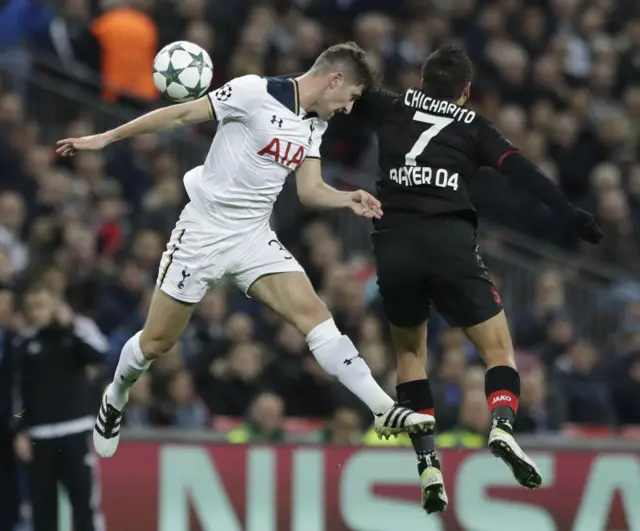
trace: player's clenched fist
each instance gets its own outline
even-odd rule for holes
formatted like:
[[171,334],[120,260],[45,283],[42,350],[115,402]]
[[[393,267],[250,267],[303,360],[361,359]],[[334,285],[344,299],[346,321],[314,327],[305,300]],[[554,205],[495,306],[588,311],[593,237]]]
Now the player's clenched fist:
[[604,233],[598,219],[590,213],[577,207],[572,207],[571,214],[571,222],[575,231],[579,234],[582,239],[593,244],[599,244],[604,237]]
[[351,194],[351,203],[350,208],[357,214],[364,217],[380,219],[382,217],[383,213],[380,202],[372,195],[362,190],[358,190]]

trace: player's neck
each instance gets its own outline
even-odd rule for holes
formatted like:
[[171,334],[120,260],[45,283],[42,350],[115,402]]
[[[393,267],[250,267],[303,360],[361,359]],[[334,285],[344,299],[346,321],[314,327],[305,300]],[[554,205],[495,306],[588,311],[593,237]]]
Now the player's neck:
[[326,83],[321,77],[305,74],[294,79],[298,82],[299,96],[299,103],[301,108],[308,112],[312,112],[315,111],[314,107],[317,102],[326,88]]

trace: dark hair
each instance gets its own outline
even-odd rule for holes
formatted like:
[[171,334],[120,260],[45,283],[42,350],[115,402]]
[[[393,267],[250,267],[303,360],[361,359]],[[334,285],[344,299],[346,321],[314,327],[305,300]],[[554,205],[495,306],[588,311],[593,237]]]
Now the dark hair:
[[310,72],[315,73],[324,73],[334,70],[340,70],[344,72],[346,82],[367,88],[373,85],[376,80],[376,74],[372,66],[367,60],[365,51],[353,42],[347,42],[334,45],[322,52],[315,62]]
[[427,59],[422,69],[423,89],[428,95],[436,99],[455,100],[459,99],[464,89],[470,82],[472,78],[472,64],[469,58],[463,50],[452,46],[444,46],[432,53]]

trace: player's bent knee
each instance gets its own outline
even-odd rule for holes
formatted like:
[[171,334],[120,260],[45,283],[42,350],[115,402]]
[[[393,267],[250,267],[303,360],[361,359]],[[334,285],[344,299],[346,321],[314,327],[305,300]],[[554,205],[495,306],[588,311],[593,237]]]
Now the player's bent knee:
[[504,310],[500,313],[484,322],[464,329],[465,333],[473,343],[489,368],[494,366],[503,365],[511,366],[515,368],[515,358],[513,346]]
[[169,352],[177,342],[187,325],[196,305],[176,300],[156,287],[151,303],[148,317],[140,337],[140,347],[145,357],[149,359],[155,359]]
[[165,333],[156,333],[143,329],[140,338],[140,347],[146,359],[156,359],[166,354],[173,348],[177,341],[176,338]]
[[310,332],[317,326],[333,318],[324,303],[312,290],[296,297],[291,302],[288,318],[295,327],[302,333],[306,335]]
[[330,313],[323,301],[314,295],[300,305],[299,311],[301,318],[309,322],[311,327],[312,328],[332,318]]
[[323,302],[318,299],[317,303],[313,302],[305,303],[297,308],[297,311],[291,313],[288,320],[305,336],[320,324],[332,319],[331,315]]
[[516,369],[515,356],[513,349],[500,348],[498,349],[492,349],[486,350],[481,354],[487,365],[487,368],[491,368],[495,366],[508,366]]
[[399,358],[413,358],[426,359],[427,351],[427,328],[425,322],[413,327],[404,328],[391,325],[392,338],[395,350]]

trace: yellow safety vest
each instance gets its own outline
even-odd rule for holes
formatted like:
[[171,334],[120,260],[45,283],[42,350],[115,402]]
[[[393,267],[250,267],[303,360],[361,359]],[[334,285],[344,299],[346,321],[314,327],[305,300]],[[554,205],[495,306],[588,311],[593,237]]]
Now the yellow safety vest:
[[475,433],[467,431],[456,431],[452,432],[446,432],[436,436],[436,448],[452,448],[459,447],[469,449],[476,449],[483,448],[486,444],[487,440],[485,436]]

